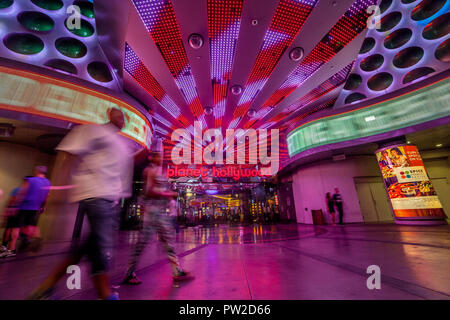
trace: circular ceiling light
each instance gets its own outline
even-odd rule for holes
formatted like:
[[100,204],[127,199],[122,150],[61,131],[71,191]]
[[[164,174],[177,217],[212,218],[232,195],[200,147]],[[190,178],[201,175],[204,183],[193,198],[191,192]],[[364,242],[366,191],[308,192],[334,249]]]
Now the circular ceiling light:
[[213,112],[213,108],[209,106],[205,107],[204,111],[206,115],[211,115]]
[[241,94],[242,90],[242,87],[239,85],[235,85],[231,87],[231,91],[234,95],[238,95]]
[[292,49],[289,54],[290,59],[297,62],[297,61],[301,60],[304,54],[304,52],[303,48],[299,47],[296,47]]
[[204,41],[202,36],[198,34],[191,34],[188,39],[189,45],[194,49],[200,49],[203,45]]
[[256,113],[257,112],[253,109],[249,109],[247,113],[247,115],[251,118],[255,117]]

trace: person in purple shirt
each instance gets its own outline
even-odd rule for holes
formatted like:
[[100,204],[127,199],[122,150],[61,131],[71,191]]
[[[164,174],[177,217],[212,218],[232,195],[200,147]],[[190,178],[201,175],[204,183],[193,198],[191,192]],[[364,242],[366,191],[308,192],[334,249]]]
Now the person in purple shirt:
[[15,245],[20,232],[26,236],[22,243],[22,247],[24,250],[33,239],[33,248],[36,250],[40,248],[42,242],[40,232],[38,225],[38,220],[40,215],[44,210],[50,189],[51,185],[50,181],[46,177],[47,167],[43,166],[36,166],[34,172],[34,176],[25,178],[15,198],[15,203],[14,205],[17,209],[16,217],[17,223],[11,233],[11,241],[9,247],[9,254],[14,254],[16,250]]

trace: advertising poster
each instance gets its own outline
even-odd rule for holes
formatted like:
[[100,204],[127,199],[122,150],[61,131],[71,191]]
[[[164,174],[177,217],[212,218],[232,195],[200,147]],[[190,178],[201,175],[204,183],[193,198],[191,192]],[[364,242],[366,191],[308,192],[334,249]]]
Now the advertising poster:
[[376,156],[383,178],[386,189],[396,218],[431,219],[446,218],[441,204],[426,171],[425,167],[417,147],[412,145],[398,145],[381,149],[376,151]]

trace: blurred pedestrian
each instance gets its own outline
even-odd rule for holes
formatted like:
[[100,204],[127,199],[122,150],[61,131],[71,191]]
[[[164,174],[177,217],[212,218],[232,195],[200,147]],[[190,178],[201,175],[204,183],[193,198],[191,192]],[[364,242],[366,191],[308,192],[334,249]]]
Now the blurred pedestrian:
[[177,202],[175,199],[171,199],[169,203],[169,216],[172,221],[173,226],[175,229],[177,234],[178,232],[179,234],[179,227],[177,219],[178,219],[178,207]]
[[334,205],[335,207],[334,201],[329,191],[328,193],[327,191],[326,196],[326,202],[329,214],[331,215],[332,219],[332,224],[335,225],[335,210]]
[[[90,232],[87,242],[80,244],[75,242],[72,246],[70,255],[59,264],[36,290],[30,295],[28,299],[40,299],[49,295],[57,281],[65,275],[68,266],[78,264],[84,255],[88,255],[92,268],[92,277],[97,294],[100,299],[111,300],[118,300],[118,295],[111,291],[108,273],[113,239],[113,226],[116,213],[115,209],[117,201],[130,193],[133,163],[131,151],[119,133],[125,125],[123,112],[118,109],[112,109],[109,114],[109,123],[102,125],[89,124],[77,127],[68,134],[56,149],[65,153],[66,159],[62,167],[64,171],[62,175],[72,176],[73,186],[71,200],[78,203],[87,217],[90,227]],[[74,172],[70,172],[75,168]]]
[[138,285],[142,283],[135,273],[138,264],[143,251],[147,245],[152,234],[155,230],[159,239],[163,245],[168,257],[172,271],[173,280],[178,281],[192,279],[193,277],[187,272],[182,269],[177,255],[176,254],[173,243],[174,233],[173,227],[166,214],[166,210],[170,200],[175,198],[179,194],[169,190],[165,176],[162,171],[162,155],[158,152],[153,152],[149,158],[150,164],[144,171],[144,188],[141,200],[144,206],[145,215],[143,228],[139,234],[138,242],[132,252],[130,259],[129,266],[122,284]]
[[334,202],[336,208],[339,214],[339,224],[343,225],[343,203],[341,194],[339,193],[339,189],[337,188],[335,188],[335,193],[334,193],[332,198]]
[[10,197],[4,211],[4,222],[5,228],[2,240],[2,244],[0,248],[0,258],[5,258],[12,257],[16,256],[16,252],[15,247],[18,236],[13,239],[12,234],[14,229],[20,230],[20,227],[18,217],[18,207],[16,197],[21,187],[15,187],[10,194]]
[[14,196],[14,201],[10,206],[9,214],[11,217],[10,225],[11,229],[10,240],[8,248],[10,256],[15,255],[16,245],[20,232],[23,236],[19,250],[26,250],[31,243],[33,251],[39,250],[42,244],[42,240],[38,223],[40,215],[44,212],[46,203],[49,193],[50,181],[46,178],[47,166],[36,166],[34,170],[34,176],[26,177]]

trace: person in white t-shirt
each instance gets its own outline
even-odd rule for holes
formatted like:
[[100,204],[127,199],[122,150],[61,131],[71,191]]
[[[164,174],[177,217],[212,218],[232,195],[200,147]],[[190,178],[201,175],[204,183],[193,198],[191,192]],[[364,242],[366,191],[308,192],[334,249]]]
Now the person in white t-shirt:
[[29,299],[38,299],[46,296],[61,277],[65,275],[68,266],[77,264],[83,256],[87,255],[91,263],[94,284],[100,299],[118,300],[117,294],[112,294],[108,277],[109,263],[109,256],[112,245],[113,231],[113,222],[115,218],[115,205],[118,200],[131,194],[133,155],[127,146],[123,138],[119,134],[125,123],[123,113],[118,109],[112,109],[109,114],[110,122],[103,125],[88,124],[74,128],[55,149],[65,153],[66,158],[64,167],[63,175],[71,175],[72,179],[71,201],[79,203],[79,213],[87,216],[90,226],[90,235],[88,241],[80,245],[74,245],[70,256],[52,271],[49,277],[30,295]]

